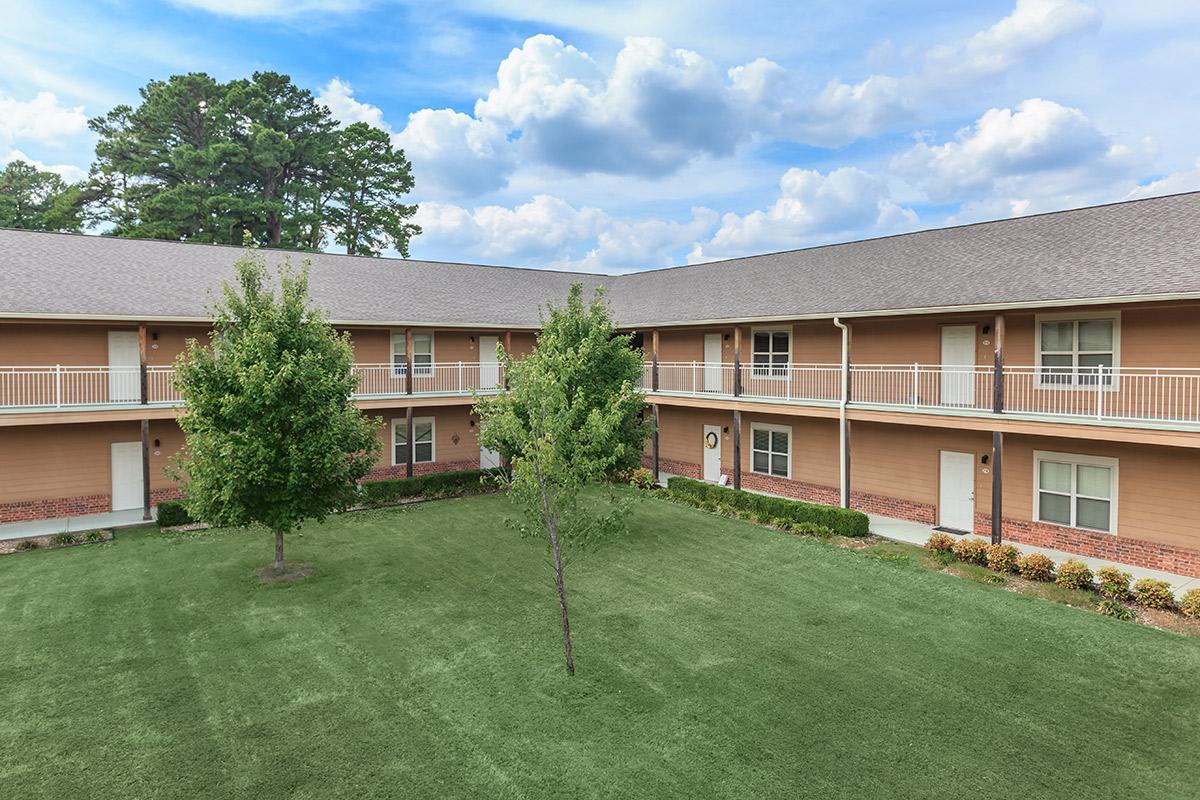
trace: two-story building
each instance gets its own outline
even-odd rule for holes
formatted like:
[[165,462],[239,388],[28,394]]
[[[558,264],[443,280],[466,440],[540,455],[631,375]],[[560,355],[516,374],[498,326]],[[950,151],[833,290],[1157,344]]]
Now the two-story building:
[[[563,299],[571,282],[604,288],[619,325],[636,335],[647,356],[644,385],[658,428],[646,462],[665,472],[855,508],[959,531],[975,531],[1186,575],[1200,572],[1200,192],[683,267],[612,276],[315,254],[309,257],[312,298],[354,341],[360,405],[385,419],[380,477],[494,463],[478,445],[471,391],[501,391],[496,342],[519,354],[533,346],[542,304]],[[154,502],[177,492],[161,468],[182,444],[170,368],[187,338],[206,336],[210,294],[231,277],[237,248],[0,230],[0,522],[116,510],[148,517]]]

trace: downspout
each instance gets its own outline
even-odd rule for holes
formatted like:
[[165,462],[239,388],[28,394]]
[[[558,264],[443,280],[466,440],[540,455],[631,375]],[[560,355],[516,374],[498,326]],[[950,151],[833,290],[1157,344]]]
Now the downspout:
[[833,317],[833,324],[841,330],[842,343],[841,358],[841,392],[839,408],[839,478],[841,507],[850,508],[849,466],[847,408],[849,397],[849,327],[841,321],[839,317]]

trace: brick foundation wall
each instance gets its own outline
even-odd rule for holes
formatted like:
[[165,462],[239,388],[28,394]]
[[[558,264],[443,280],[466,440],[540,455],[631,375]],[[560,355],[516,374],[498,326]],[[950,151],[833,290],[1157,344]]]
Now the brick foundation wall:
[[[450,462],[414,463],[414,477],[429,474],[452,471],[475,470],[479,469],[479,459]],[[368,474],[364,480],[369,481],[400,479],[407,478],[406,465],[400,465],[383,467],[375,470]]]
[[[660,458],[659,463],[659,467],[660,471],[695,479],[698,480],[702,479],[701,465],[667,459]],[[643,458],[642,465],[648,469],[652,469],[652,461],[651,457],[647,456]]]
[[0,504],[0,523],[19,522],[60,517],[99,513],[111,511],[111,495],[107,494],[92,495],[11,502]]

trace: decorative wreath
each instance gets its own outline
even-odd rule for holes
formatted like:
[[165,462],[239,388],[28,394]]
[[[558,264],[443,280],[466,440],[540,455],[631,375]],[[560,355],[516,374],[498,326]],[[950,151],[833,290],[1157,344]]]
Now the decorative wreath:
[[710,431],[705,436],[704,440],[706,449],[714,449],[717,447],[719,439],[716,433]]

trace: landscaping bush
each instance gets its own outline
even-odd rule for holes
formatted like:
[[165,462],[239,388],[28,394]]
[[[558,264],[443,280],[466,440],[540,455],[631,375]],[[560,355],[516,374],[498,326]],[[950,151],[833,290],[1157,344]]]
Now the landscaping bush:
[[827,526],[809,522],[792,523],[790,530],[793,533],[798,535],[811,536],[824,539],[832,537],[835,532]]
[[1020,552],[1015,546],[1008,544],[992,544],[987,547],[987,566],[994,571],[1001,573],[1011,573],[1015,571]]
[[493,477],[501,471],[495,469],[432,473],[427,475],[409,478],[367,482],[362,484],[363,504],[371,506],[378,506],[396,502],[402,499],[417,498],[435,499],[480,490],[486,478]]
[[708,499],[726,502],[738,509],[764,521],[782,518],[793,524],[807,522],[827,527],[837,533],[848,536],[863,536],[869,533],[869,520],[865,514],[853,510],[756,494],[682,477],[673,477],[667,482],[671,495],[677,499],[695,505],[700,501]]
[[105,540],[104,532],[100,530],[92,530],[83,534],[83,541],[89,543],[101,542]]
[[157,503],[157,522],[160,527],[173,527],[195,523],[182,501],[174,500],[168,500]]
[[771,526],[777,529],[787,531],[785,530],[790,530],[791,524],[788,520],[782,517],[772,519]]
[[1124,601],[1129,599],[1131,574],[1113,566],[1105,566],[1096,571],[1099,592],[1103,597],[1118,601]]
[[1019,558],[1017,564],[1019,574],[1025,579],[1033,581],[1049,582],[1053,580],[1054,572],[1054,564],[1052,560],[1040,553],[1030,553]]
[[1174,596],[1169,583],[1162,580],[1144,578],[1136,582],[1134,587],[1136,594],[1136,602],[1146,608],[1159,609],[1170,609],[1174,602]]
[[30,539],[26,539],[17,543],[14,550],[21,551],[31,551],[39,548],[39,544],[37,541]]
[[648,490],[654,487],[655,483],[654,475],[649,469],[643,468],[638,468],[633,470],[629,477],[629,483],[638,489]]
[[1072,589],[1086,589],[1092,587],[1092,571],[1082,562],[1075,559],[1070,559],[1060,564],[1055,581],[1058,585]]
[[951,553],[954,546],[957,540],[951,535],[941,532],[933,532],[925,546],[926,549],[935,553]]
[[1200,588],[1193,588],[1184,594],[1180,600],[1179,605],[1179,610],[1184,616],[1195,619],[1200,619]]
[[987,544],[984,540],[976,538],[964,538],[955,542],[952,548],[953,553],[957,559],[966,563],[985,565],[987,560]]
[[1114,598],[1107,597],[1098,603],[1097,610],[1101,614],[1115,618],[1129,621],[1134,619],[1134,612],[1120,601]]
[[80,538],[73,534],[64,532],[54,535],[50,540],[50,544],[57,546],[64,546],[73,545],[79,543]]

